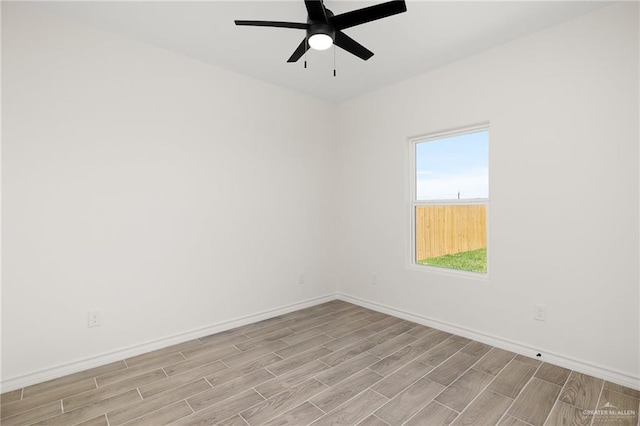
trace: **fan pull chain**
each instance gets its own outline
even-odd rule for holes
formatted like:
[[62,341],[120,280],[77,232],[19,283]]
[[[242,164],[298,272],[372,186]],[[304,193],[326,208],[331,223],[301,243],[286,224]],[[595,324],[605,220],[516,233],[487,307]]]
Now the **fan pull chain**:
[[307,69],[307,60],[308,42],[308,36],[309,35],[305,36],[305,49],[304,56],[305,54],[304,64],[304,68]]
[[336,77],[336,52],[335,43],[333,46],[334,67],[333,72],[333,76]]

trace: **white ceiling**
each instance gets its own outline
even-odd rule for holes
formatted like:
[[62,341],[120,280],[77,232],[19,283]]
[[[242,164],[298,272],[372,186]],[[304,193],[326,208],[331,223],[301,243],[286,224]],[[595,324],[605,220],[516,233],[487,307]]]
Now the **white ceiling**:
[[[550,2],[532,1],[489,2],[485,1],[457,2],[407,1],[408,12],[345,30],[347,34],[375,53],[367,62],[336,48],[337,77],[333,77],[333,49],[326,51],[308,51],[308,69],[303,69],[303,59],[294,64],[285,62],[304,37],[304,31],[291,29],[246,27],[234,26],[234,19],[306,22],[306,10],[303,1],[263,1],[85,2],[57,2],[35,3],[40,7],[104,30],[137,40],[319,98],[339,102],[419,74],[587,13],[610,3],[587,1]],[[382,2],[325,0],[325,6],[337,14]]]

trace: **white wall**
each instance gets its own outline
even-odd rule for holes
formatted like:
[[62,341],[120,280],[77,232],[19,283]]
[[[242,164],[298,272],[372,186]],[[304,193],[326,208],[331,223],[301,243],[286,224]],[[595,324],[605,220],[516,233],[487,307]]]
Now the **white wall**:
[[[640,387],[639,319],[638,160],[638,4],[616,5],[346,103],[337,108],[338,151],[340,191],[338,195],[339,233],[339,291],[347,295],[522,344],[559,357],[613,370]],[[408,137],[477,123],[490,120],[490,276],[488,281],[409,269],[409,212]],[[532,321],[533,304],[548,305],[548,322]],[[378,273],[378,286],[369,284],[373,273]]]
[[[333,188],[330,172],[334,159],[331,105],[167,52],[66,21],[23,4],[3,3],[2,26],[3,180],[2,381],[36,371],[335,292],[331,271],[330,228]],[[87,311],[94,309],[103,310],[103,326],[87,329]],[[299,273],[305,273],[305,284],[298,284]]]

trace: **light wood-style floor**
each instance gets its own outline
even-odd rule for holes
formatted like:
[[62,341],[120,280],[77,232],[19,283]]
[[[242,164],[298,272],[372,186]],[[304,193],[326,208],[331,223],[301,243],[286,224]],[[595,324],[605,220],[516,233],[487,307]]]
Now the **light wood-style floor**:
[[[383,425],[585,425],[637,425],[640,392],[461,337],[336,300],[327,303],[28,387],[1,395],[2,425],[188,425]],[[613,410],[610,405],[627,415],[590,415],[586,410]]]

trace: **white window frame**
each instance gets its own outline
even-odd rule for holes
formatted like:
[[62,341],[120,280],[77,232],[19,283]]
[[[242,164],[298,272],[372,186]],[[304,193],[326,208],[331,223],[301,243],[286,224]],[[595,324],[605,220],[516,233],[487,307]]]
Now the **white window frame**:
[[[488,155],[490,159],[490,130],[489,121],[478,124],[440,131],[408,138],[409,158],[409,178],[410,182],[409,203],[410,230],[409,267],[411,269],[472,278],[483,280],[488,280],[490,271],[490,257],[491,253],[490,242],[490,196],[491,186],[489,181],[489,197],[485,199],[435,200],[417,200],[416,176],[416,144],[457,136],[484,131],[488,132]],[[417,263],[416,254],[416,208],[420,206],[429,206],[432,205],[486,205],[487,269],[485,273],[452,269],[448,268],[421,264]]]

